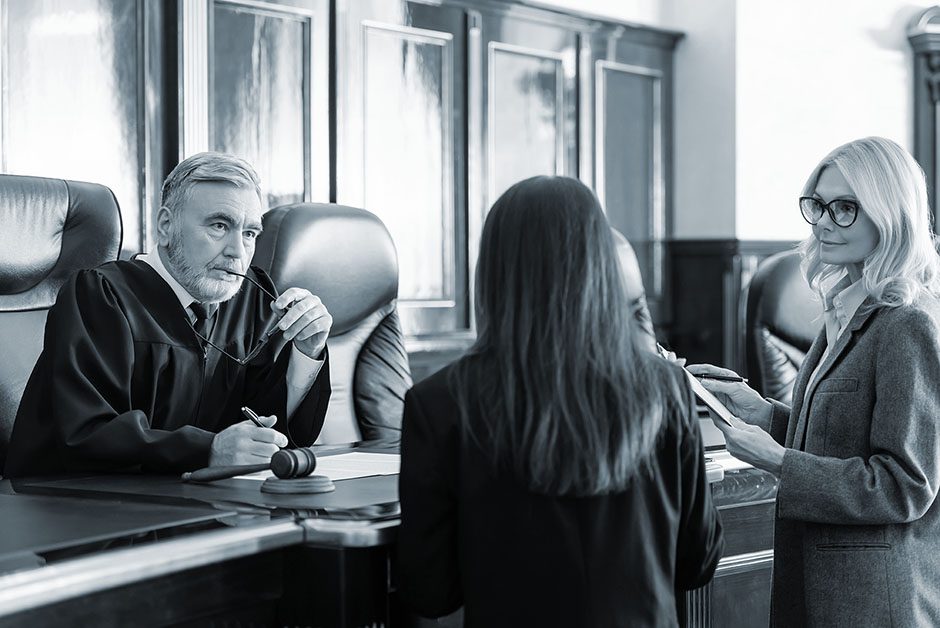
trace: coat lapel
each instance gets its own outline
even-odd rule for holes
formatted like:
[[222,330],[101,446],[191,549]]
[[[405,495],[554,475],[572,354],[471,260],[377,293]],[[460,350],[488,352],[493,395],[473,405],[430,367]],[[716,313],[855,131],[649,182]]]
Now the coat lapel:
[[809,378],[822,356],[827,345],[825,325],[818,334],[806,355],[798,372],[791,397],[791,410],[785,442],[786,447],[792,447],[797,429],[802,417],[802,409],[805,397],[805,393]]
[[804,393],[809,379],[820,357],[826,346],[825,327],[817,338],[811,350],[819,350],[814,360],[810,362],[808,354],[798,380],[799,390],[795,388],[793,409],[791,413],[791,421],[794,416],[798,417],[792,436],[788,432],[787,445],[801,450],[805,435],[809,410],[816,390],[821,382],[843,354],[847,351],[853,335],[859,331],[870,317],[878,308],[872,306],[873,299],[869,295],[860,306],[846,328],[841,334],[820,367],[819,372],[814,381],[810,383],[808,393]]
[[845,330],[839,337],[835,345],[830,351],[825,361],[820,368],[819,373],[812,385],[807,399],[811,399],[819,383],[827,374],[831,369],[835,363],[847,349],[852,337],[865,323],[877,308],[872,308],[872,299],[869,295],[863,302]]

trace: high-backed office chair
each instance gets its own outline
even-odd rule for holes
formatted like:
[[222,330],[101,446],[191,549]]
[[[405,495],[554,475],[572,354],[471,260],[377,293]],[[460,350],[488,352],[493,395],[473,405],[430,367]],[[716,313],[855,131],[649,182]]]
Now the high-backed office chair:
[[800,257],[797,251],[786,251],[767,258],[760,264],[749,285],[746,306],[745,343],[747,371],[751,386],[765,396],[790,404],[793,385],[799,368],[822,324],[822,304],[806,283],[800,269]]
[[82,268],[90,268],[117,258],[121,247],[122,227],[118,204],[111,190],[98,184],[26,176],[0,175],[0,353],[3,357],[0,361],[0,469],[4,464],[13,423],[25,385],[42,348],[44,326],[48,310],[54,304],[58,291],[71,272]]
[[269,272],[279,291],[294,286],[305,288],[319,296],[334,318],[329,343],[332,396],[318,444],[380,439],[397,442],[400,436],[404,396],[412,382],[397,310],[398,276],[397,254],[391,238],[383,223],[374,215],[364,210],[338,205],[301,203],[272,209],[263,216],[264,230],[258,241],[253,263]]

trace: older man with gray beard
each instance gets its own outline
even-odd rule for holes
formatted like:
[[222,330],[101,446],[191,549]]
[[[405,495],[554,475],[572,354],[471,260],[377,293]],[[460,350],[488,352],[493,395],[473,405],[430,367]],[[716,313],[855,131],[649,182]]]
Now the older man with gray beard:
[[[244,160],[218,153],[200,153],[181,162],[166,179],[156,225],[158,250],[133,260],[113,262],[75,274],[63,287],[47,320],[44,349],[29,380],[16,418],[4,474],[11,477],[75,471],[141,470],[148,472],[177,472],[212,465],[248,464],[268,461],[280,447],[312,445],[322,426],[330,393],[326,340],[333,320],[321,301],[307,290],[291,287],[279,295],[270,278],[262,270],[249,266],[262,225],[263,202],[257,174]],[[258,423],[245,420],[240,408],[247,406],[261,416]]]

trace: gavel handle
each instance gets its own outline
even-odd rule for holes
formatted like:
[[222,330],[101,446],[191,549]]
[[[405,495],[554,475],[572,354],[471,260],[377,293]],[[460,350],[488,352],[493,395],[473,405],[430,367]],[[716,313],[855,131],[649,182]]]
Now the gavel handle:
[[191,472],[186,472],[181,475],[184,482],[207,482],[211,481],[231,478],[240,475],[248,474],[266,470],[270,468],[270,464],[262,464],[208,467]]

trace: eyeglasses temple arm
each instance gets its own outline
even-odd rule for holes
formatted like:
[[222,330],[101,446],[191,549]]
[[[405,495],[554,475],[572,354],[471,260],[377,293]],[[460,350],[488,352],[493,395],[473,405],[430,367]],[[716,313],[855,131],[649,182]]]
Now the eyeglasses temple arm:
[[268,296],[273,300],[277,300],[278,296],[279,295],[273,294],[256,280],[248,275],[240,273],[225,269],[222,269],[224,272],[244,278],[257,287]]

